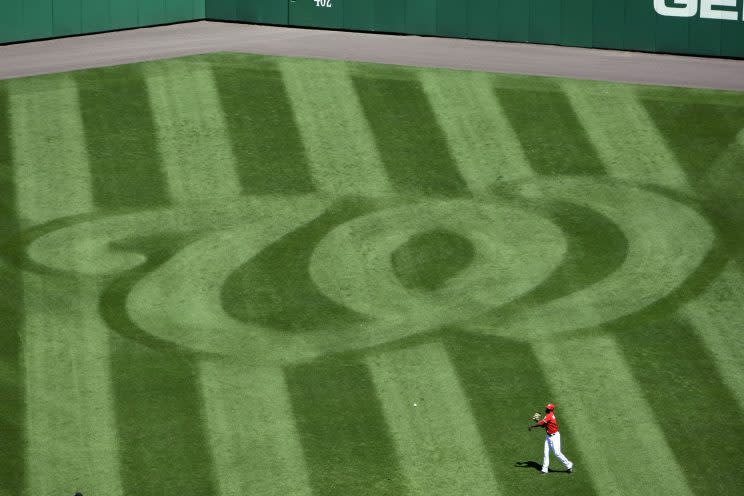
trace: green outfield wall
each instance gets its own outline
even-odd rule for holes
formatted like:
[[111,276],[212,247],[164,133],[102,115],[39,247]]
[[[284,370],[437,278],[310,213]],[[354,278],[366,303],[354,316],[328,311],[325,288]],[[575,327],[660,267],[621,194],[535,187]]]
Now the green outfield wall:
[[326,28],[539,43],[573,46],[734,57],[744,57],[744,0],[207,0],[206,16],[211,19]]
[[19,41],[200,19],[221,20],[323,28],[553,44],[559,45],[744,58],[744,0],[0,0],[0,42]]
[[56,37],[194,20],[205,18],[205,0],[0,0],[0,43]]

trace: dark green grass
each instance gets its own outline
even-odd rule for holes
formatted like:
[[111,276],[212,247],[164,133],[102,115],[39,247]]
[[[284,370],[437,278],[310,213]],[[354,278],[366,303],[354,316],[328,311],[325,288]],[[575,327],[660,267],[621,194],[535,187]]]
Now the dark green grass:
[[220,54],[214,67],[215,79],[229,128],[233,152],[240,163],[245,165],[238,170],[243,190],[250,194],[287,194],[309,192],[314,190],[302,141],[297,130],[293,114],[281,75],[274,61],[268,58],[251,65],[243,64],[239,55]]
[[702,205],[718,228],[730,255],[742,265],[744,261],[744,195],[741,186],[744,175],[744,147],[736,145],[735,140],[744,125],[744,109],[739,105],[731,105],[737,100],[725,101],[681,101],[667,99],[655,92],[649,91],[643,101],[678,160],[684,168],[696,190],[703,197]]
[[[114,391],[117,430],[120,438],[121,476],[124,487],[137,489],[145,494],[157,494],[166,490],[180,494],[210,494],[215,492],[210,458],[201,417],[202,412],[201,401],[196,382],[196,367],[189,357],[177,352],[151,349],[132,340],[126,335],[114,337],[111,369]],[[142,73],[137,66],[122,66],[99,71],[79,73],[81,110],[86,129],[93,182],[92,191],[97,206],[103,209],[124,209],[161,207],[172,203],[166,192],[165,179],[159,164],[159,154]],[[105,303],[116,305],[103,310],[104,316],[111,311],[125,313],[123,301],[116,299]],[[158,255],[147,249],[148,243],[140,243],[140,249],[157,261]],[[108,100],[107,95],[120,95],[113,103]],[[102,110],[112,103],[112,113]],[[112,322],[115,331],[122,323]]]
[[[572,447],[570,427],[561,429],[564,442],[563,451],[576,464],[577,472],[559,483],[537,476],[542,460],[542,452],[535,449],[542,439],[542,432],[527,432],[527,422],[520,405],[527,404],[540,405],[542,399],[552,397],[553,391],[548,387],[545,375],[556,371],[543,371],[539,362],[528,345],[510,340],[467,334],[459,334],[448,339],[447,345],[467,394],[481,434],[488,449],[492,468],[498,479],[505,485],[504,490],[506,494],[539,494],[546,491],[556,494],[597,494],[593,489],[589,474],[579,472],[578,467],[585,466],[579,452]],[[564,471],[564,467],[552,460],[551,470]],[[569,476],[562,473],[556,475]]]
[[121,475],[125,487],[136,488],[144,494],[160,494],[165,489],[180,494],[214,494],[215,486],[210,455],[201,418],[202,409],[194,364],[187,357],[155,351],[122,338],[116,338],[113,343],[117,350],[112,359],[112,372],[114,376],[118,432],[121,440],[120,454],[123,469]]
[[528,312],[537,305],[580,290],[600,282],[619,268],[627,256],[627,240],[621,230],[607,218],[588,208],[584,208],[571,204],[553,203],[550,207],[549,216],[562,231],[567,243],[566,255],[560,265],[539,285],[521,297],[491,312],[484,320],[493,322],[518,318],[521,313]]
[[[268,327],[284,337],[312,340],[314,330],[374,332],[379,315],[362,315],[322,292],[308,270],[315,247],[337,227],[358,217],[426,200],[474,199],[461,173],[467,161],[453,152],[454,120],[428,96],[419,78],[424,71],[436,81],[438,70],[334,63],[313,76],[341,78],[358,98],[313,117],[323,129],[337,129],[334,111],[356,104],[376,150],[393,191],[374,199],[346,198],[316,184],[322,163],[309,163],[302,126],[282,71],[282,63],[306,63],[250,55],[218,54],[183,59],[188,64],[212,70],[225,129],[213,123],[206,141],[222,132],[231,148],[240,189],[253,199],[322,193],[329,206],[318,217],[271,242],[227,276],[216,293],[226,315],[239,323]],[[573,332],[572,339],[612,335],[638,388],[671,455],[648,470],[655,476],[645,482],[625,473],[636,489],[664,490],[664,467],[680,467],[692,494],[737,494],[744,484],[734,448],[744,433],[735,421],[741,416],[740,393],[731,385],[742,378],[727,376],[704,328],[693,328],[679,313],[680,307],[697,298],[729,260],[744,262],[744,195],[741,191],[744,147],[734,142],[744,127],[744,95],[668,88],[634,88],[661,139],[677,160],[658,167],[681,167],[695,192],[676,191],[668,184],[638,185],[696,208],[715,227],[717,239],[707,259],[666,299],[648,302],[648,308],[595,329]],[[210,444],[209,427],[230,432],[230,424],[208,425],[199,366],[203,357],[135,325],[127,299],[135,284],[183,252],[188,244],[210,238],[212,226],[177,235],[169,224],[159,236],[134,236],[107,245],[112,252],[138,252],[149,257],[140,267],[96,278],[103,289],[93,304],[112,332],[110,366],[119,470],[123,494],[218,495],[226,477],[240,480],[248,464],[220,474],[219,449]],[[578,435],[588,429],[612,429],[600,422],[605,412],[578,412],[580,405],[559,404],[564,450],[577,464],[577,474],[554,473],[541,479],[535,468],[542,458],[542,435],[525,429],[530,413],[565,393],[550,380],[563,371],[545,368],[532,346],[537,343],[464,332],[461,325],[442,322],[409,339],[380,344],[374,354],[443,342],[454,374],[465,398],[463,425],[474,424],[501,494],[591,495],[617,492],[617,488],[598,484],[601,450]],[[366,360],[371,350],[357,349],[275,367],[286,381],[288,410],[297,430],[283,440],[297,441],[301,457],[308,482],[301,495],[408,495],[410,469],[392,433],[397,421],[384,406],[399,399],[381,394]],[[92,229],[103,229],[112,211],[142,212],[179,207],[184,225],[216,206],[170,197],[156,122],[148,101],[147,72],[137,65],[75,72],[91,184],[78,184],[89,189],[95,205],[85,218],[99,219]],[[24,82],[0,83],[0,390],[0,488],[21,495],[29,484],[24,439],[24,419],[22,358],[24,333],[23,276],[5,242],[18,239],[24,214],[18,207],[25,183],[18,178],[20,159],[15,157],[10,91],[24,92]],[[512,129],[515,137],[475,135],[474,139],[487,143],[514,140],[535,176],[585,175],[613,184],[599,147],[557,80],[488,74],[485,82],[493,101],[473,118]],[[513,301],[480,317],[491,328],[519,320],[536,306],[599,284],[620,269],[628,257],[629,239],[620,227],[576,198],[559,203],[519,197],[534,176],[484,185],[478,203],[499,199],[551,220],[562,232],[568,250],[558,266],[538,285]],[[389,277],[420,299],[433,298],[480,259],[475,241],[444,227],[417,231],[389,253]],[[628,87],[603,83],[581,83],[592,99]],[[493,152],[492,164],[503,169],[489,177],[510,177],[510,157]],[[56,232],[56,223],[44,227],[25,226],[24,242],[32,245],[38,233]],[[382,241],[398,233],[396,226],[382,220],[371,229]],[[642,415],[645,407],[618,400],[613,414]],[[232,366],[254,367],[238,351],[222,358]],[[612,447],[622,461],[645,455],[621,445]],[[472,74],[446,72],[450,84],[456,78],[467,90]],[[595,383],[573,385],[588,395],[602,378]],[[634,151],[632,142],[615,151],[620,157]],[[241,200],[217,196],[221,208]],[[512,268],[507,262],[494,277],[507,276]],[[78,218],[59,221],[60,228],[77,224]],[[601,363],[604,357],[587,355],[587,364]],[[458,435],[457,422],[440,435]],[[245,459],[261,455],[245,445]],[[79,360],[91,359],[76,350],[68,350]],[[224,399],[226,404],[242,404],[237,397]],[[532,231],[506,234],[530,238]],[[50,270],[44,277],[69,277]],[[597,424],[578,424],[588,418],[598,418]],[[611,132],[632,132],[619,124]],[[468,471],[450,477],[468,480]],[[592,311],[589,303],[573,312]],[[623,474],[623,465],[608,469]],[[258,383],[240,386],[260,390]]]
[[132,287],[151,267],[164,263],[177,249],[182,240],[164,235],[160,239],[137,243],[137,249],[149,256],[150,264],[142,270],[137,270],[111,283],[102,295],[100,303],[101,314],[111,329],[119,333],[113,337],[112,369],[117,416],[117,428],[121,438],[120,453],[122,464],[121,476],[126,487],[135,487],[155,495],[165,486],[183,494],[213,493],[216,487],[203,424],[200,420],[203,408],[197,382],[196,366],[193,355],[165,341],[155,339],[131,321],[126,311],[126,297]]
[[272,244],[228,277],[222,291],[223,304],[226,311],[238,319],[248,322],[255,322],[272,328],[293,332],[322,329],[327,327],[340,328],[359,322],[362,316],[331,300],[318,290],[311,278],[308,269],[313,248],[336,226],[371,211],[373,207],[363,200],[346,199],[330,208],[318,218]]
[[0,446],[0,487],[17,494],[22,491],[24,476],[23,449],[23,416],[24,412],[23,391],[23,380],[21,356],[21,337],[23,313],[23,291],[21,274],[10,262],[12,252],[7,245],[22,231],[15,200],[13,161],[9,136],[8,101],[7,92],[0,85],[0,299],[0,371],[0,435],[3,439]]
[[400,70],[391,70],[376,74],[355,75],[353,80],[368,121],[376,138],[376,143],[388,174],[396,189],[402,193],[409,193],[442,196],[467,195],[466,186],[446,145],[446,140],[436,121],[423,90],[413,74]]
[[[76,73],[79,92],[81,114],[88,142],[87,147],[94,185],[93,190],[96,203],[107,208],[136,207],[145,207],[168,204],[166,180],[160,166],[159,152],[144,79],[139,66],[133,65]],[[126,183],[130,188],[120,187]]]
[[434,291],[443,287],[449,279],[468,267],[474,258],[474,248],[469,240],[452,232],[444,230],[432,230],[413,236],[391,254],[392,267],[396,276],[404,287],[414,290]]
[[395,495],[405,493],[403,480],[396,462],[396,454],[366,367],[352,356],[345,356],[333,359],[314,362],[287,369],[288,384],[306,458],[311,474],[311,483],[315,494],[339,496],[350,494],[369,495]]
[[126,309],[127,297],[136,284],[151,271],[165,263],[188,244],[183,234],[172,234],[165,232],[155,237],[138,238],[115,244],[116,248],[126,251],[141,254],[147,257],[147,263],[128,272],[108,282],[99,299],[99,309],[102,317],[108,326],[122,336],[146,346],[148,349],[185,355],[190,355],[189,351],[173,343],[153,336],[133,322]]
[[525,86],[519,89],[496,87],[495,91],[503,108],[518,136],[531,166],[540,173],[546,175],[571,174],[600,174],[604,172],[601,162],[583,127],[578,121],[568,100],[558,85],[550,80],[544,80],[534,85]]
[[535,301],[544,300],[559,294],[569,294],[599,282],[619,268],[627,256],[627,240],[621,230],[607,218],[588,208],[578,208],[574,205],[562,204],[553,204],[550,214],[555,223],[562,228],[568,244],[566,258],[557,270],[529,295]]
[[738,466],[736,439],[744,439],[744,427],[736,419],[743,415],[729,387],[722,382],[709,352],[689,324],[681,320],[671,318],[653,322],[619,334],[619,342],[649,402],[660,420],[660,424],[692,488],[698,494],[738,493],[744,486]]

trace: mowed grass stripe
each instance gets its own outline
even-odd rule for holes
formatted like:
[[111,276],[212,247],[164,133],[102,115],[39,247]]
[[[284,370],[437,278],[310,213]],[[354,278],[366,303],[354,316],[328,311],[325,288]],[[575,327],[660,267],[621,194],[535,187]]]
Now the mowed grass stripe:
[[737,444],[731,440],[744,439],[744,426],[736,421],[743,413],[731,391],[721,380],[713,358],[693,329],[683,320],[669,319],[648,323],[616,334],[622,352],[654,413],[693,492],[701,494],[726,494],[733,488],[744,487],[744,474],[739,468]]
[[474,192],[481,191],[496,183],[528,177],[534,174],[517,137],[493,92],[492,76],[481,73],[425,70],[420,73],[419,77],[438,123],[446,138],[453,157],[470,190]]
[[533,347],[542,369],[551,372],[546,376],[554,393],[553,400],[557,406],[556,413],[561,427],[570,426],[572,436],[562,436],[564,453],[570,458],[580,449],[586,466],[576,463],[576,473],[587,471],[600,495],[629,495],[668,494],[683,495],[692,493],[659,425],[660,421],[683,422],[683,418],[667,419],[657,417],[647,402],[615,340],[610,335],[568,340],[556,340],[538,343]]
[[[296,446],[281,444],[282,434],[291,436],[292,428],[290,409],[286,394],[282,395],[277,379],[283,380],[280,369],[273,370],[274,374],[238,368],[222,367],[210,361],[198,365],[200,389],[206,415],[206,428],[214,464],[216,484],[221,494],[307,494],[309,485],[302,475],[304,468],[301,449],[295,438]],[[171,197],[174,202],[229,200],[238,196],[242,191],[229,138],[226,120],[222,112],[211,66],[201,66],[185,61],[168,61],[146,66],[147,84]],[[273,394],[256,394],[271,387]]]
[[158,151],[157,138],[144,79],[139,65],[126,65],[116,67],[91,70],[74,73],[79,89],[79,97],[84,126],[92,178],[94,186],[93,193],[96,205],[111,208],[142,207],[167,204],[168,198],[165,176],[161,168],[160,156]]
[[741,185],[744,180],[744,131],[744,105],[734,105],[724,104],[716,100],[720,93],[680,89],[681,99],[668,99],[649,90],[638,90],[646,109],[687,175],[710,219],[716,225],[730,256],[736,259],[740,267],[744,267],[744,212],[744,197],[741,193]]
[[584,81],[564,80],[561,86],[580,122],[608,172],[611,176],[644,184],[651,184],[682,191],[689,191],[689,186],[685,172],[679,165],[675,156],[669,148],[647,111],[638,98],[632,86]]
[[395,496],[406,494],[396,454],[369,372],[364,364],[353,358],[342,356],[323,359],[287,368],[286,375],[296,422],[309,472],[314,496]]
[[240,194],[241,188],[237,172],[237,162],[232,152],[226,120],[221,108],[211,67],[186,59],[145,64],[143,68],[157,136],[157,142],[171,198],[178,202],[220,200],[236,197]]
[[110,362],[111,350],[109,331],[99,316],[97,303],[100,295],[99,284],[74,279],[54,280],[39,274],[27,273],[24,277],[25,307],[24,353],[26,381],[27,494],[65,494],[79,490],[84,493],[120,495],[125,493],[121,485],[115,406],[111,382]]
[[447,145],[447,140],[439,125],[420,82],[416,78],[416,72],[390,68],[379,68],[373,71],[354,70],[352,77],[367,120],[375,136],[376,144],[394,189],[399,193],[448,197],[469,195],[467,186]]
[[[24,278],[25,323],[23,333],[23,350],[26,381],[26,453],[28,494],[57,494],[79,490],[114,495],[123,494],[119,476],[114,408],[109,366],[110,352],[109,331],[98,315],[99,283],[73,275],[53,277],[26,271]],[[10,101],[11,129],[16,175],[17,201],[27,223],[33,226],[62,216],[91,212],[93,208],[90,174],[75,82],[68,75],[26,81],[22,87],[12,84]]]
[[680,312],[695,329],[697,333],[715,360],[715,364],[723,380],[737,398],[740,410],[744,410],[744,345],[742,344],[741,333],[744,328],[744,314],[741,310],[741,303],[744,299],[744,277],[735,263],[731,262],[724,269],[715,281],[697,298],[685,304]]
[[3,440],[0,444],[0,458],[4,461],[0,466],[0,494],[18,495],[23,493],[25,470],[23,422],[24,424],[24,377],[22,371],[22,355],[21,338],[23,327],[23,293],[22,276],[19,270],[11,265],[8,243],[12,243],[13,237],[19,234],[21,227],[15,192],[15,174],[11,147],[8,93],[6,86],[0,82],[0,295],[0,379],[0,430],[3,434]]
[[[202,418],[202,407],[195,364],[190,358],[170,352],[155,351],[117,334],[113,336],[113,353],[111,359],[111,374],[113,383],[122,480],[126,493],[139,492],[145,494],[213,494],[214,490],[211,461]],[[93,197],[97,207],[105,209],[128,208],[154,208],[170,204],[168,188],[162,167],[144,77],[139,66],[121,66],[77,73],[81,103],[94,186]],[[105,312],[116,315],[124,309],[106,307]],[[101,305],[120,305],[120,301],[107,301]]]
[[252,367],[242,363],[228,363],[220,361],[203,361],[200,366],[200,379],[218,484],[221,496],[257,494],[268,496],[304,496],[312,493],[283,371],[280,367]]
[[69,76],[63,75],[10,82],[10,112],[12,116],[12,133],[14,145],[14,159],[19,170],[15,179],[17,190],[27,192],[18,196],[20,214],[31,224],[43,223],[56,218],[90,211],[92,207],[91,192],[91,174],[88,168],[88,158],[75,81]]
[[186,357],[172,353],[155,351],[117,335],[114,340],[115,350],[112,359],[112,373],[115,383],[117,422],[119,435],[123,484],[127,494],[171,494],[196,495],[217,493],[203,413],[204,409],[200,394],[196,363]]
[[218,54],[211,57],[222,110],[227,120],[233,154],[238,162],[238,174],[244,192],[251,194],[293,194],[308,193],[315,190],[308,161],[292,107],[281,72],[273,59],[257,57],[249,60],[239,54]]
[[[477,423],[481,438],[490,457],[490,463],[502,493],[513,495],[549,493],[558,496],[596,495],[583,455],[575,448],[578,443],[574,436],[577,431],[569,422],[561,424],[566,453],[577,466],[577,472],[569,478],[557,473],[555,477],[543,477],[539,476],[544,439],[543,431],[527,432],[529,415],[536,411],[542,412],[545,403],[555,398],[546,378],[555,371],[543,369],[529,344],[504,339],[457,332],[447,340],[447,348]],[[554,469],[563,470],[559,462],[553,458]]]
[[343,62],[294,59],[286,58],[280,60],[279,64],[311,167],[315,183],[320,190],[334,195],[354,195],[377,196],[390,193],[391,188],[381,158],[375,145],[374,136],[365,117],[347,68],[348,64]]
[[[222,367],[220,362],[199,363],[198,372],[206,417],[206,427],[215,467],[215,478],[221,494],[308,494],[310,490],[305,471],[301,448],[294,432],[292,416],[281,369],[250,369],[246,366]],[[147,83],[172,199],[176,202],[227,200],[237,197],[242,191],[225,119],[220,104],[211,66],[202,66],[186,61],[170,61],[146,66]]]
[[[574,112],[568,99],[557,82],[547,79],[536,80],[531,78],[529,84],[517,88],[496,83],[495,90],[497,97],[521,143],[526,156],[535,172],[545,175],[555,175],[604,174],[605,170],[589,136]],[[511,84],[516,84],[510,78]]]
[[400,458],[402,470],[406,477],[408,494],[425,496],[438,495],[471,494],[496,495],[500,493],[467,399],[459,383],[459,379],[443,344],[433,343],[369,356],[366,361]]

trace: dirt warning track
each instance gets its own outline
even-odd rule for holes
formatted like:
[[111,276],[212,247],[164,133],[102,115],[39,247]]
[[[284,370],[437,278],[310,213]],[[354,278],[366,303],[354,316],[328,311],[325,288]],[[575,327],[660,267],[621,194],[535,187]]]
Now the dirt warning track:
[[735,90],[744,90],[744,61],[528,44],[317,30],[200,21],[189,23],[19,44],[0,47],[0,79],[4,79],[220,51],[232,51],[262,54],[349,60],[419,66],[564,77],[637,83]]

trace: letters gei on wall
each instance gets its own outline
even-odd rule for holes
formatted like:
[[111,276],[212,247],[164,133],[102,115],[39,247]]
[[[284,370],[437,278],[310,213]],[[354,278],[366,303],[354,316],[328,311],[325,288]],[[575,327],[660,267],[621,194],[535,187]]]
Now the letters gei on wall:
[[744,20],[744,0],[654,0],[654,7],[656,12],[662,16],[677,17],[693,17],[698,15],[704,19],[733,20],[731,21]]

